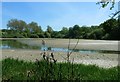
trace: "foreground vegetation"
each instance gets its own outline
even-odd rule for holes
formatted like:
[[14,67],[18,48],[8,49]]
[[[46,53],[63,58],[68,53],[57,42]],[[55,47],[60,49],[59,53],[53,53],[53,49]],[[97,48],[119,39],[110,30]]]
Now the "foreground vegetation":
[[2,62],[2,79],[5,80],[118,80],[119,73],[117,72],[119,72],[117,67],[106,69],[100,68],[94,65],[86,65],[80,64],[64,63],[56,63],[48,62],[44,60],[42,61],[38,61],[38,60],[35,62],[26,62],[21,60],[8,58],[9,59],[4,59]]
[[51,26],[47,26],[47,27],[46,31],[43,31],[41,26],[39,26],[36,22],[32,22],[28,24],[24,21],[22,20],[12,19],[10,20],[9,20],[7,25],[8,29],[2,29],[0,32],[0,34],[2,34],[0,37],[5,38],[74,38],[87,39],[91,39],[108,40],[120,40],[119,34],[120,32],[120,23],[119,19],[109,19],[97,26],[83,26],[75,25],[72,27],[64,27],[59,31],[55,31]]

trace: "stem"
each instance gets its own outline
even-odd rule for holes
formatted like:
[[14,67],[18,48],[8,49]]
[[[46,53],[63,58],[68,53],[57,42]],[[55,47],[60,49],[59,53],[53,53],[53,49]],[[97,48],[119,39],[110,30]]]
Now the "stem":
[[69,52],[70,46],[70,37],[69,39],[68,49],[67,58],[68,63],[69,61],[69,56],[70,56]]
[[79,42],[79,38],[76,44],[72,50],[69,55],[71,55],[76,48]]

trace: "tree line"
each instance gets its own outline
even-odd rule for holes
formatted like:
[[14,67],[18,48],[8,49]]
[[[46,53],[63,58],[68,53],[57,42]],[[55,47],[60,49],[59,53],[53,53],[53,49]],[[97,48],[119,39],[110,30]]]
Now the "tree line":
[[97,26],[83,26],[75,25],[72,27],[63,27],[62,30],[58,31],[53,30],[51,26],[47,26],[47,27],[46,31],[43,31],[41,26],[39,26],[36,22],[32,22],[28,24],[24,21],[22,20],[13,19],[9,20],[7,25],[7,29],[2,29],[1,32],[2,35],[0,36],[3,38],[72,38],[79,39],[77,38],[82,39],[88,39],[105,40],[120,40],[120,35],[119,37],[120,29],[120,23],[119,19],[109,19]]

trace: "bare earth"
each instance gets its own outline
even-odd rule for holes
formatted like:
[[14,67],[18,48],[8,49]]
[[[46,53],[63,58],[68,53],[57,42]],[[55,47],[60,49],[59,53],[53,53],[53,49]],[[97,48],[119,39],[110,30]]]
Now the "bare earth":
[[[99,53],[85,54],[78,52],[73,52],[71,56],[70,57],[71,62],[74,58],[74,61],[72,62],[76,63],[89,64],[96,65],[100,67],[107,68],[114,67],[118,65],[118,54],[110,53],[112,54],[108,53],[110,54],[104,53]],[[43,55],[39,54],[43,52],[39,50],[34,50],[18,49],[2,49],[4,50],[0,50],[0,51],[2,55],[2,57],[0,58],[4,59],[9,57],[17,59],[15,58],[17,58],[21,60],[30,61],[34,62],[37,59],[41,60]],[[120,51],[120,50],[118,50],[118,47],[119,41],[114,41],[98,40],[82,40],[80,39],[78,44],[76,48],[77,49],[82,49],[99,50],[108,50]],[[38,46],[42,45],[42,40],[44,40],[45,41],[47,46],[52,47],[56,47],[67,48],[68,46],[68,41],[70,40],[66,39],[34,39],[29,38],[23,39],[17,39],[17,38],[15,39],[19,41],[19,42],[24,43],[30,45]],[[66,60],[65,60],[67,52],[54,52],[54,55],[58,62],[66,62]],[[77,41],[77,39],[71,39],[70,48],[73,48],[75,45]],[[49,53],[51,52],[46,52]]]
[[[110,50],[115,51],[120,51],[120,47],[119,49],[118,46],[120,43],[120,41],[116,41],[104,40],[90,40],[80,39],[78,44],[76,48],[77,49],[81,49],[96,50],[107,50],[112,51]],[[39,46],[43,44],[41,44],[43,39],[45,41],[47,46],[51,47],[55,47],[66,48],[68,47],[69,41],[68,39],[58,39],[50,38],[52,39],[44,38],[35,38],[37,39],[33,38],[11,38],[9,39],[14,39],[20,41],[18,42],[24,43],[30,45]],[[77,41],[77,39],[71,39],[70,42],[70,47],[71,49],[76,45]],[[0,38],[0,39],[4,39],[2,38]]]
[[[80,39],[78,44],[76,48],[77,49],[83,49],[98,50],[107,50],[120,51],[120,48],[119,50],[118,46],[120,42],[120,41],[116,41],[104,40],[88,40]],[[42,41],[43,40],[45,41],[47,46],[53,47],[57,47],[66,48],[68,47],[69,41],[68,39],[52,39],[54,38],[50,39],[32,39],[27,38],[23,40],[21,39],[19,39],[17,40],[23,43],[25,43],[31,45],[37,45],[35,46],[41,45]],[[76,45],[77,41],[77,39],[71,39],[70,42],[70,47],[71,49]]]
[[[118,54],[105,54],[101,53],[89,54],[82,54],[77,52],[73,52],[71,56],[70,57],[71,62],[74,58],[74,61],[72,62],[76,63],[80,63],[88,65],[89,64],[96,65],[100,67],[107,68],[114,67],[118,65]],[[42,58],[42,55],[39,53],[42,53],[42,51],[36,50],[21,50],[23,49],[15,50],[9,49],[5,49],[1,51],[2,53],[2,59],[9,58],[9,57],[11,58],[15,58],[15,59],[17,58],[21,60],[30,61],[35,62],[37,58],[39,60],[43,59]],[[66,59],[66,54],[68,53],[64,52],[54,52],[55,60],[56,58],[58,62],[66,62],[65,57]],[[48,52],[46,53],[51,53],[49,52]]]

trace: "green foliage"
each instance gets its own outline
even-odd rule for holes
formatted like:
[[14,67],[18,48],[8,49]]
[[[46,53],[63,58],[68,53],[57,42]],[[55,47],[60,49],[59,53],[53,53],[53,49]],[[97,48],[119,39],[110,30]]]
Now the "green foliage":
[[103,28],[104,32],[103,30],[104,34],[103,39],[112,39],[119,40],[119,35],[120,31],[119,27],[120,28],[118,24],[119,24],[118,20],[114,19],[110,19],[106,21],[100,25],[100,28]]
[[45,34],[44,32],[45,38],[51,38],[51,34],[49,32],[45,32]]
[[79,25],[74,25],[74,26],[69,28],[69,30],[67,27],[63,27],[62,30],[58,31],[55,31],[51,28],[53,27],[47,26],[47,30],[45,31],[42,30],[41,26],[37,26],[39,25],[35,22],[32,22],[28,24],[27,25],[24,21],[15,19],[11,19],[8,23],[7,26],[8,24],[9,29],[3,29],[1,30],[2,36],[0,37],[7,38],[72,38],[89,39],[98,39],[102,40],[100,39],[113,40],[120,40],[119,34],[120,32],[120,26],[119,28],[120,21],[117,19],[110,19],[106,21],[103,23],[102,23],[98,26],[93,26],[87,27],[89,26],[84,26],[80,27]]
[[114,28],[118,26],[118,23],[116,19],[110,19],[106,21],[102,24],[101,25],[102,28],[104,29],[105,33],[110,33]]
[[2,79],[5,80],[118,80],[118,71],[119,73],[118,69],[120,69],[120,68],[115,67],[113,68],[106,69],[100,68],[94,65],[87,65],[79,64],[63,63],[55,63],[49,62],[48,64],[48,62],[44,60],[42,61],[38,61],[34,63],[30,62],[26,62],[21,60],[16,59],[12,59],[8,58],[9,59],[4,59],[2,62]]
[[31,33],[30,38],[38,38],[40,37],[36,34],[32,34]]
[[[61,31],[59,31],[59,35],[61,36],[61,38],[68,38],[68,34],[69,34],[69,29],[65,27],[63,27]],[[61,35],[60,35],[61,34]]]
[[81,33],[80,32],[80,27],[78,25],[74,25],[76,26],[72,26],[74,27],[72,28],[73,27],[69,28],[69,37],[72,38],[80,38]]
[[53,31],[52,27],[48,26],[47,27],[47,32],[46,30],[45,35],[47,38],[51,38],[53,33]]
[[101,29],[97,29],[93,30],[89,36],[92,40],[92,38],[95,39],[101,39],[103,35],[103,30]]
[[61,33],[57,31],[53,31],[52,36],[50,37],[55,38],[63,38],[64,35]]
[[43,32],[39,33],[36,34],[40,37],[38,38],[45,38],[45,36]]
[[52,27],[48,26],[47,27],[47,31],[48,33],[52,33],[53,31]]
[[97,4],[101,5],[102,8],[106,8],[104,7],[108,6],[108,4],[111,4],[110,10],[112,10],[114,8],[115,0],[99,0],[101,1],[97,2]]
[[107,40],[111,39],[110,38],[110,36],[107,32],[102,38],[102,39]]
[[73,26],[73,27],[72,31],[73,29],[72,34],[75,39],[76,38],[80,38],[80,27],[77,25]]
[[4,34],[0,29],[0,39],[2,36],[2,34]]
[[42,32],[41,26],[37,26],[39,25],[35,22],[32,22],[28,24],[28,28],[31,34],[32,33],[37,33]]
[[12,20],[8,21],[7,28],[9,29],[10,28],[12,30],[20,32],[18,31],[22,32],[24,29],[25,27],[26,29],[26,24],[23,20],[11,19]]

